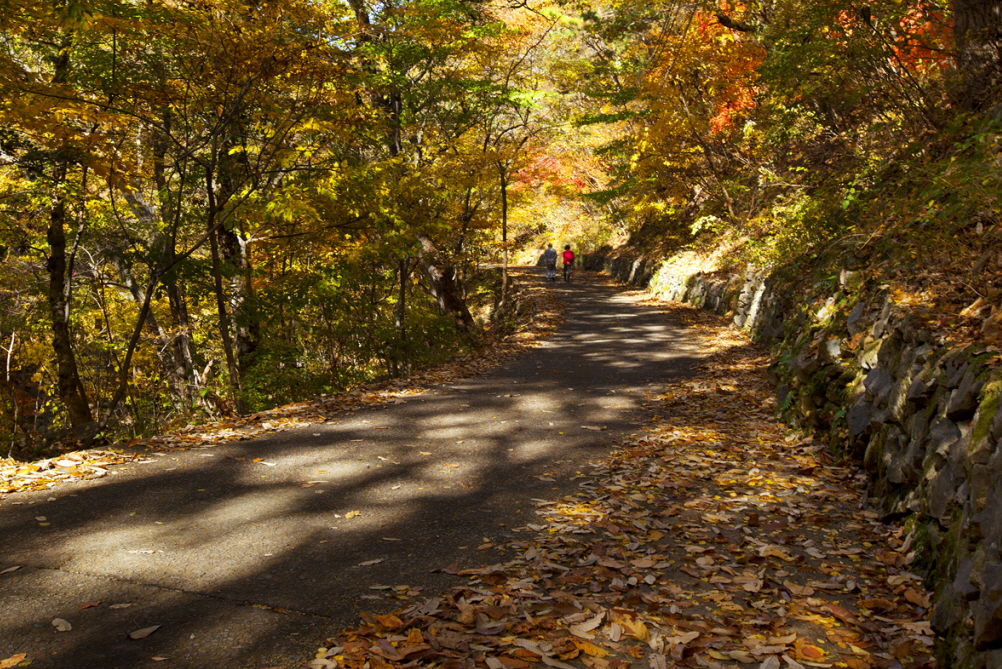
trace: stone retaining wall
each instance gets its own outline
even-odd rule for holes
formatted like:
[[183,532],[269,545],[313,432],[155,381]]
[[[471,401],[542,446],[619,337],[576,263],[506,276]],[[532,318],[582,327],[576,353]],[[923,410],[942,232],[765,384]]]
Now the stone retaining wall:
[[935,592],[930,619],[940,638],[937,651],[940,667],[983,669],[1002,667],[1002,491],[1002,413],[999,409],[1002,380],[997,351],[975,346],[956,346],[935,337],[912,314],[896,305],[885,289],[868,283],[860,272],[843,271],[836,277],[807,286],[784,281],[754,267],[739,275],[677,274],[648,259],[591,256],[584,259],[586,268],[605,271],[623,282],[646,287],[659,297],[689,303],[728,317],[773,352],[777,392],[786,418],[827,440],[832,449],[857,459],[871,476],[871,503],[888,517],[902,519],[911,533],[907,545],[915,560],[909,568],[924,573]]

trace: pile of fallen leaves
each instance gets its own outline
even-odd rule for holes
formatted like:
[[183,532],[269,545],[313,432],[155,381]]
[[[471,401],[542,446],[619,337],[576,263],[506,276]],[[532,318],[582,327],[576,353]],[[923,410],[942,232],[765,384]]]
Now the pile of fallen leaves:
[[109,466],[124,463],[136,459],[136,455],[103,450],[84,450],[29,463],[21,463],[7,459],[0,460],[0,494],[22,491],[44,490],[53,487],[63,481],[100,478],[107,475]]
[[677,307],[670,314],[716,348],[715,356],[692,377],[671,386],[655,401],[657,413],[646,433],[635,435],[578,477],[580,492],[558,500],[536,500],[538,520],[518,530],[524,537],[504,545],[483,545],[516,557],[484,568],[444,570],[464,580],[451,591],[382,615],[362,614],[361,624],[329,639],[306,666],[311,669],[383,669],[416,666],[450,669],[530,669],[536,666],[597,669],[752,666],[761,669],[817,667],[904,669],[931,667],[932,632],[927,619],[929,600],[919,577],[909,571],[911,538],[862,507],[864,477],[853,469],[834,462],[823,448],[789,433],[773,417],[774,401],[764,373],[769,360],[737,334],[697,310]]
[[[208,424],[189,426],[174,433],[129,441],[129,448],[145,447],[154,451],[181,450],[229,441],[247,440],[267,432],[295,429],[313,424],[336,422],[340,414],[402,401],[404,397],[421,394],[429,388],[490,371],[523,351],[538,346],[562,321],[562,306],[540,278],[524,270],[519,287],[521,322],[510,334],[489,338],[478,352],[457,357],[447,363],[420,371],[408,377],[363,386],[342,394],[287,405],[254,414]],[[138,455],[108,450],[82,450],[30,463],[19,462],[10,458],[0,458],[0,494],[51,488],[65,480],[104,477],[108,465],[129,462]]]

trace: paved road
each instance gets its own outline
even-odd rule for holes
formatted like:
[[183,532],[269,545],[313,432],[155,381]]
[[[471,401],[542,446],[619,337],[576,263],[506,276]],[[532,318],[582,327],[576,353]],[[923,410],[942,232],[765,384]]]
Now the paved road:
[[[588,281],[551,285],[566,303],[566,323],[544,346],[515,359],[489,375],[442,386],[398,404],[341,417],[339,421],[239,442],[150,457],[148,463],[123,466],[115,477],[61,486],[51,492],[10,495],[0,502],[0,570],[19,564],[22,568],[0,576],[0,660],[24,652],[33,660],[32,667],[127,669],[146,666],[225,669],[299,666],[328,632],[354,622],[359,610],[388,610],[398,603],[384,586],[405,586],[429,595],[454,583],[454,577],[430,572],[438,567],[496,563],[505,557],[492,549],[477,551],[485,538],[501,542],[534,518],[531,498],[549,498],[576,490],[575,473],[602,454],[616,437],[642,430],[645,396],[658,390],[667,378],[683,374],[699,356],[699,346],[655,310],[637,305],[613,288]],[[130,640],[128,633],[156,624],[162,627],[143,640]],[[73,630],[58,632],[50,621],[65,618]]]

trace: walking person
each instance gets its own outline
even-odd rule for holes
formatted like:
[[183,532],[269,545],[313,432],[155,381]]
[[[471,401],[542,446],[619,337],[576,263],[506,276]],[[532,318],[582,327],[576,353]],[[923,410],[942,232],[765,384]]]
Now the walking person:
[[565,282],[570,282],[571,270],[575,258],[575,254],[571,249],[570,245],[565,245],[565,248],[562,254],[563,266],[563,277]]
[[543,254],[543,259],[546,269],[546,279],[555,282],[557,257],[557,253],[551,242]]

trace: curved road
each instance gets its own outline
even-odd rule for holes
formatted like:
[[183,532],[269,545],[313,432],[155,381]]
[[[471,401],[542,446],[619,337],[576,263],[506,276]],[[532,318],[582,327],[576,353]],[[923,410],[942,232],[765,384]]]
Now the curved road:
[[[506,557],[493,549],[477,550],[486,540],[503,541],[534,520],[532,498],[551,498],[576,491],[575,473],[603,454],[615,438],[643,429],[645,396],[658,392],[667,378],[684,374],[700,356],[699,344],[654,309],[638,305],[618,290],[586,280],[552,285],[566,305],[566,322],[548,342],[489,374],[441,386],[397,404],[341,416],[336,422],[230,443],[149,457],[146,463],[119,467],[117,476],[60,486],[49,492],[12,495],[0,500],[0,571],[19,564],[22,568],[0,575],[0,660],[26,652],[34,667],[125,669],[147,666],[226,669],[300,666],[329,632],[355,622],[359,610],[386,611],[401,603],[394,595],[420,599],[456,583],[453,577],[431,571],[440,567],[496,563]],[[162,626],[144,639],[132,640],[127,634],[154,625]],[[56,617],[70,622],[72,630],[60,632],[51,624]]]

